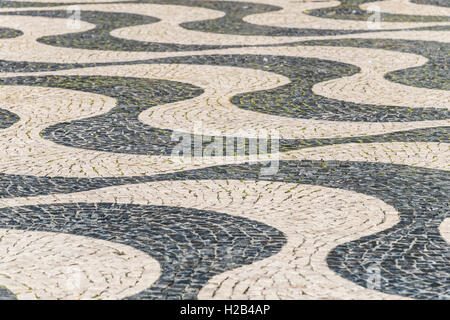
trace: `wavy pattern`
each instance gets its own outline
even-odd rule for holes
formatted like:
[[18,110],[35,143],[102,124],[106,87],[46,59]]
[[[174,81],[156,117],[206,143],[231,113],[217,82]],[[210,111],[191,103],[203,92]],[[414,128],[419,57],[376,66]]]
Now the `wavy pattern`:
[[76,2],[77,4],[84,3],[102,3],[106,2],[110,3],[117,2],[126,2],[131,0],[75,0],[77,1],[69,0],[61,0],[57,1],[51,0],[31,0],[11,1],[7,0],[0,3],[0,7],[16,8],[31,7],[39,7],[58,6],[65,3],[72,3]]
[[441,234],[444,239],[448,242],[450,242],[450,219],[448,218],[444,220],[439,227],[440,234]]
[[[90,11],[82,10],[80,15],[84,21],[94,24],[97,27],[91,30],[79,33],[71,33],[63,35],[42,37],[36,40],[44,44],[55,46],[94,50],[141,51],[145,52],[186,51],[226,48],[231,46],[213,45],[199,45],[177,44],[157,42],[145,42],[127,39],[121,39],[111,35],[112,30],[138,25],[145,25],[152,29],[158,29],[158,23],[161,19],[143,15],[115,12],[108,12]],[[67,11],[27,11],[13,12],[8,14],[18,14],[28,16],[34,16],[67,18]],[[110,4],[106,9],[111,10]]]
[[[180,90],[182,86],[171,87],[181,92],[171,98],[167,94],[171,90],[162,91],[160,86],[153,94],[148,86],[155,82],[142,81],[133,85],[134,89],[131,94],[124,94],[121,83],[135,80],[129,79],[89,78],[61,78],[47,77],[39,79],[34,78],[30,79],[17,77],[5,81],[10,84],[27,84],[31,82],[35,85],[44,86],[54,86],[69,89],[76,89],[82,86],[82,90],[97,93],[104,93],[118,99],[119,106],[105,114],[94,118],[89,118],[65,124],[60,124],[47,128],[43,128],[42,136],[56,142],[69,146],[82,147],[88,149],[139,154],[169,154],[176,142],[171,141],[172,131],[152,128],[141,123],[136,118],[140,112],[155,105],[155,98],[158,104],[195,97]],[[359,123],[352,124],[347,123],[349,132],[346,134],[356,136],[363,134],[385,132],[430,126],[448,125],[448,120],[443,121],[426,121],[415,123],[398,123],[394,126],[371,123],[365,126]],[[114,75],[127,74],[139,77],[143,75],[142,71],[153,73],[158,77],[166,77],[167,65],[146,67],[142,65],[137,68],[121,68],[83,69],[76,73],[81,74],[108,73],[112,71]],[[139,117],[150,125],[160,124],[163,128],[167,128],[167,122],[175,124],[168,129],[176,130],[185,127],[188,132],[193,129],[182,123],[176,121],[179,116],[168,113],[167,106],[163,104],[160,111],[170,116],[159,121],[153,114],[158,111],[148,110],[152,112],[151,121],[145,120],[146,112]],[[183,81],[197,81],[198,85],[202,85],[202,69],[190,68],[189,77],[184,72],[190,67],[173,65],[170,74],[170,80]],[[238,74],[236,80],[227,75],[232,69],[211,68],[210,71],[216,74],[217,83],[211,83],[211,87],[205,91],[218,90],[222,85],[222,78],[227,81],[226,90],[229,90],[232,81],[240,85],[239,80],[244,79],[244,74]],[[279,141],[283,150],[292,150],[309,144],[313,146],[333,143],[332,139],[309,140],[299,139]],[[277,71],[274,57],[233,56],[232,58],[241,59],[248,62],[243,66],[253,66],[255,62],[261,62],[263,70]],[[329,135],[333,125],[339,129],[342,135],[342,125],[338,123],[334,124],[328,121],[320,122],[313,122],[315,138],[325,135]],[[308,121],[297,121],[286,127],[281,133],[284,138],[294,135],[305,137],[313,135],[307,131],[295,132],[299,125],[308,125]],[[179,111],[184,118],[189,109],[195,110],[196,103],[203,108],[210,106],[203,101],[213,99],[215,95],[201,95],[198,100],[193,99],[191,103]],[[422,119],[429,109],[418,109],[404,108],[406,115],[411,115],[408,121]],[[215,56],[210,57],[202,57],[189,63],[204,63],[225,64]],[[290,99],[301,99],[305,94],[298,97],[289,96],[294,90],[283,89],[288,95],[288,99],[277,101],[280,106]],[[280,78],[275,76],[272,80],[265,78],[266,86],[270,87],[279,84]],[[269,73],[253,73],[245,76],[249,79],[253,77],[268,77]],[[307,114],[309,107],[307,104],[303,110],[297,108],[291,110],[306,114],[303,118],[312,117]],[[448,110],[430,109],[440,113],[440,117],[446,119],[448,114]],[[368,141],[383,141],[383,137],[352,139]],[[326,115],[331,113],[324,110],[321,116],[318,108],[314,112],[327,120]],[[210,113],[206,108],[207,114],[205,120],[208,125],[211,118]],[[343,115],[351,114],[350,110],[355,110],[355,104],[349,106],[349,110]],[[372,106],[373,110],[379,109],[380,114],[386,107]],[[416,110],[424,112],[420,117],[415,116]],[[260,107],[268,105],[267,101],[259,102]],[[227,110],[219,119],[229,116]],[[280,125],[269,127],[269,129],[280,129]],[[250,113],[253,124],[256,114]],[[263,117],[261,122],[255,129],[264,125]],[[251,96],[253,106],[257,100]],[[353,140],[337,139],[333,142]],[[73,70],[64,74],[76,74]],[[403,108],[395,107],[396,113]],[[267,68],[273,63],[273,70]],[[158,62],[178,62],[173,60]],[[238,106],[242,107],[242,102],[237,102]],[[296,71],[300,75],[303,69]],[[234,92],[239,92],[240,88],[236,88]],[[389,135],[384,140],[389,139],[393,135]],[[230,101],[237,101],[236,96]],[[318,131],[321,127],[326,132]],[[299,62],[298,58],[291,63]],[[261,88],[262,83],[255,87]],[[345,101],[340,105],[345,107]],[[320,77],[320,73],[313,73]],[[232,125],[226,128],[233,129]],[[313,59],[308,61],[316,63]],[[197,95],[201,92],[197,89]],[[178,72],[182,74],[177,77]],[[251,90],[252,86],[246,89]],[[236,118],[231,121],[236,122]]]
[[[437,229],[441,222],[447,215],[447,207],[445,202],[448,196],[448,172],[421,168],[364,162],[305,162],[281,162],[279,172],[276,176],[267,178],[258,176],[260,165],[246,165],[222,167],[215,167],[152,177],[134,178],[134,182],[174,180],[200,180],[221,178],[226,171],[226,178],[234,180],[253,179],[317,185],[353,191],[376,197],[393,206],[400,213],[400,222],[387,230],[340,246],[329,254],[327,260],[331,268],[339,274],[363,286],[367,275],[367,270],[371,265],[376,264],[385,269],[381,274],[382,292],[399,294],[420,298],[448,297],[447,283],[441,281],[441,276],[448,272],[447,262],[445,256],[446,245],[442,242]],[[39,179],[33,178],[34,182],[28,186],[36,189],[41,194],[45,194],[45,185],[49,192],[61,192],[64,185],[68,192],[81,189],[77,185],[87,189],[92,188],[86,183],[76,183],[71,179],[61,179],[56,189],[43,178]],[[433,264],[434,268],[425,272],[417,265],[420,261],[426,261]],[[427,188],[427,192],[423,193],[425,181],[432,181],[441,187],[438,189]],[[120,180],[105,180],[96,188],[113,183],[126,183],[126,177]],[[427,284],[427,290],[417,292],[418,281]],[[414,243],[423,250],[411,251],[410,243]],[[385,253],[380,261],[379,249]],[[395,277],[396,274],[403,274],[401,278]],[[369,178],[370,184],[365,183]],[[88,183],[95,183],[95,179]],[[419,227],[422,232],[417,232]]]
[[[173,170],[180,167],[179,163],[172,163],[170,158],[139,156],[123,156],[114,153],[116,165],[111,166],[106,163],[113,155],[101,152],[110,152],[140,155],[169,156],[172,149],[179,143],[171,138],[172,131],[147,126],[136,119],[138,113],[156,104],[185,98],[190,95],[195,96],[202,92],[198,88],[170,82],[137,80],[132,78],[78,77],[68,77],[62,78],[44,77],[44,81],[62,80],[62,86],[82,83],[85,91],[92,85],[94,92],[104,92],[113,86],[118,91],[120,82],[129,81],[140,94],[128,89],[126,94],[120,93],[119,98],[124,100],[115,107],[111,105],[112,99],[105,101],[96,95],[88,94],[76,96],[66,90],[44,89],[35,90],[27,87],[20,87],[19,91],[23,94],[28,91],[31,96],[46,92],[46,99],[37,100],[38,104],[51,100],[61,101],[53,109],[41,108],[30,114],[27,99],[10,102],[12,110],[21,113],[22,120],[20,125],[2,135],[5,156],[0,163],[3,167],[3,172],[8,172],[12,161],[16,163],[15,173],[18,169],[24,174],[43,174],[45,169],[47,175],[60,175],[64,171],[68,175],[83,176],[87,174],[105,176],[131,174],[137,170],[141,172],[154,172],[154,166],[159,162],[159,167]],[[321,139],[280,139],[279,144],[281,149],[286,151],[328,145],[356,142],[415,141],[448,142],[448,127],[440,128],[389,133],[379,135]],[[76,103],[86,106],[90,111],[79,110],[71,111],[71,106]],[[208,146],[209,136],[202,136],[205,142],[200,146],[203,152]],[[43,138],[71,148],[67,148],[46,142]],[[142,91],[153,99],[153,100],[142,99]],[[44,163],[51,160],[54,164],[46,169]],[[169,96],[166,92],[172,92],[177,89],[177,96]],[[152,84],[156,84],[159,88],[149,92]],[[64,118],[59,118],[57,111],[64,111]],[[82,119],[61,124],[60,122],[80,118]],[[34,125],[36,130],[29,130],[26,125]],[[448,121],[433,123],[438,126],[449,122]],[[247,145],[251,142],[250,138],[241,142]],[[31,79],[37,84],[46,84],[35,79]],[[72,163],[69,167],[64,169],[66,162]],[[201,138],[194,133],[190,138]],[[24,150],[21,145],[32,147]],[[41,158],[43,154],[47,154],[46,159]],[[83,148],[84,152],[73,148]],[[23,78],[14,78],[20,82]],[[420,126],[413,123],[413,127]],[[5,92],[10,93],[11,88]],[[92,159],[86,164],[88,158]],[[141,65],[138,70],[143,70]]]
[[[228,14],[224,17],[219,19],[196,22],[186,23],[181,26],[193,30],[200,30],[205,28],[210,31],[253,35],[268,35],[275,36],[289,33],[290,35],[305,36],[321,35],[321,36],[353,33],[358,31],[327,29],[323,26],[319,29],[306,28],[307,23],[302,26],[304,28],[288,28],[268,26],[253,25],[244,21],[245,17],[253,14],[274,11],[280,7],[276,8],[266,5],[262,5],[258,3],[240,3],[224,1],[216,2],[209,2],[202,4],[196,1],[195,5],[200,5],[210,7],[219,8]],[[330,18],[360,20],[366,20],[371,15],[366,12],[362,12],[355,19],[353,15],[354,8],[360,11],[358,7],[350,7],[351,16],[347,14],[347,7],[342,14],[327,14],[329,11],[334,12],[335,8],[325,9],[324,10],[318,9],[312,11],[308,14],[324,17]],[[442,22],[449,21],[448,17],[411,16],[409,15],[387,15],[382,18],[386,21],[424,22],[431,21]],[[355,0],[343,1],[343,6],[347,6],[347,2],[351,2]],[[400,28],[408,28],[408,25],[400,25]],[[357,0],[356,2],[364,3],[364,0]],[[323,21],[325,27],[329,21]]]
[[[291,41],[291,37],[272,37],[266,36],[250,37],[243,35],[230,35],[188,30],[180,26],[184,23],[201,20],[207,18],[224,16],[224,12],[204,8],[174,5],[142,4],[109,4],[107,5],[86,5],[80,6],[80,20],[91,22],[97,26],[94,30],[77,34],[56,35],[44,37],[38,40],[43,43],[65,47],[92,48],[104,50],[135,51],[181,51],[233,47],[254,44],[270,44]],[[64,11],[23,11],[13,12],[5,10],[4,14],[16,14],[32,16],[48,16],[68,18],[67,12],[68,6],[53,7]],[[106,19],[109,15],[115,18],[114,22]],[[101,43],[99,44],[90,37],[95,36]],[[97,13],[88,10],[102,11]]]
[[[356,47],[360,47],[384,49],[416,54],[426,57],[429,60],[422,66],[407,68],[387,73],[384,77],[391,81],[396,82],[410,86],[415,86],[423,88],[428,88],[446,90],[450,90],[450,85],[448,80],[448,76],[450,59],[450,45],[445,43],[426,41],[416,41],[400,40],[382,39],[378,40],[366,39],[354,39],[352,40],[342,40],[314,41],[302,42],[302,45],[316,45],[333,46]],[[446,34],[447,38],[450,34]]]
[[[142,252],[124,245],[120,245],[107,241],[102,241],[87,237],[75,236],[61,233],[28,231],[7,229],[0,229],[1,241],[0,250],[3,258],[0,264],[1,276],[1,282],[13,291],[13,295],[19,299],[113,299],[122,298],[145,289],[157,280],[160,274],[160,268],[158,262]],[[2,296],[8,297],[5,291]]]
[[[94,192],[84,192],[53,196],[36,199],[3,200],[2,205],[11,205],[11,201],[30,204],[38,203],[49,203],[53,205],[67,201],[84,201],[95,202],[99,199],[119,199],[121,203],[132,202],[136,204],[146,203],[157,204],[165,203],[179,207],[185,205],[198,209],[207,208],[237,217],[244,217],[264,223],[274,224],[275,219],[277,229],[282,230],[288,241],[276,255],[245,266],[231,270],[225,273],[232,274],[244,283],[249,281],[248,274],[258,274],[258,281],[270,282],[270,276],[274,271],[279,274],[275,282],[269,283],[264,288],[252,289],[240,296],[245,298],[256,295],[270,297],[270,291],[275,289],[279,295],[293,294],[298,282],[307,283],[309,288],[311,283],[303,280],[306,274],[321,278],[324,285],[322,292],[310,287],[309,296],[329,294],[342,294],[342,290],[353,297],[390,297],[357,286],[336,276],[326,267],[325,256],[331,247],[324,247],[323,241],[330,242],[332,235],[323,235],[322,229],[333,228],[337,233],[355,237],[375,232],[393,224],[398,220],[396,210],[386,205],[380,200],[362,195],[341,190],[305,185],[229,180],[207,180],[205,181],[163,181],[143,184],[119,186],[101,189]],[[211,280],[209,284],[201,290],[200,298],[209,297],[205,294],[222,281]],[[312,269],[306,265],[306,255],[319,262]],[[265,199],[258,198],[261,192],[268,194]],[[286,275],[290,275],[289,279],[292,284],[285,284]],[[226,291],[225,286],[222,282],[219,291]],[[336,286],[342,286],[341,292],[334,291]],[[269,203],[279,209],[275,211],[268,206]],[[322,207],[322,214],[316,211],[318,205]],[[338,207],[346,207],[343,211],[334,209]],[[223,278],[222,273],[212,279]],[[285,197],[289,190],[293,196]],[[319,205],[326,200],[327,205]],[[338,241],[344,241],[341,235]],[[242,206],[249,209],[242,211]],[[366,207],[370,203],[371,210]],[[239,196],[245,192],[245,197]],[[366,219],[369,214],[372,219]],[[240,244],[237,249],[243,249]],[[233,298],[240,297],[233,294]]]
[[4,287],[0,287],[0,300],[16,300],[16,298],[14,294],[11,291]]
[[282,233],[270,227],[244,219],[239,219],[214,212],[202,211],[179,207],[143,206],[100,202],[95,204],[79,203],[17,207],[12,207],[1,210],[2,224],[6,224],[11,228],[22,230],[64,232],[131,246],[154,257],[160,264],[162,273],[157,282],[131,298],[141,298],[192,299],[196,297],[198,291],[209,278],[218,273],[271,256],[281,248],[285,241]]
[[[121,2],[33,0],[27,1],[0,1],[0,239],[0,299],[450,299],[449,232],[450,89],[448,80],[450,19],[445,1],[357,0],[314,2],[255,0],[236,1],[150,0]],[[80,19],[73,15],[73,3],[80,11]],[[380,8],[380,17],[371,9]]]

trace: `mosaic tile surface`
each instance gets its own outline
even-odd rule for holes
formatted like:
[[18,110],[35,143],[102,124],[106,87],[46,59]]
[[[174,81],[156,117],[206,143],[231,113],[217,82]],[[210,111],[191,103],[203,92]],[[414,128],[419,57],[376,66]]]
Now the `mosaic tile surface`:
[[0,1],[0,239],[0,299],[450,299],[450,173],[450,85],[449,70],[450,16],[448,0],[348,0],[334,1],[248,0],[242,1],[152,0],[112,1],[32,0],[28,1]]

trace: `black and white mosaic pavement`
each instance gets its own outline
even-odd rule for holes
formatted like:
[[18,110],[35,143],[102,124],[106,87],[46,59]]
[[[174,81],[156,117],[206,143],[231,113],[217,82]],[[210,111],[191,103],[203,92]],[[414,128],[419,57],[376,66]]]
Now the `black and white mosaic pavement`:
[[434,5],[438,6],[449,7],[450,5],[447,1],[443,0],[412,0],[411,2],[419,4],[423,4]]
[[3,129],[8,127],[12,125],[18,121],[19,119],[19,117],[15,114],[6,110],[0,109],[0,129]]
[[[365,21],[370,18],[373,12],[361,9],[359,5],[366,3],[371,3],[383,0],[343,0],[339,6],[330,8],[316,9],[310,12],[309,14],[320,17],[324,17],[336,19],[364,20]],[[440,16],[428,17],[421,15],[420,11],[415,15],[390,14],[388,13],[380,12],[380,16],[383,21],[407,21],[420,22],[433,20],[436,21],[445,21],[449,18],[445,16]],[[413,0],[412,2],[424,4],[424,2],[428,4],[436,4],[430,1]]]
[[9,28],[0,28],[0,38],[12,38],[17,37],[21,35],[23,33],[18,30],[11,29]]
[[429,61],[424,65],[417,67],[398,70],[386,74],[385,78],[391,81],[411,86],[415,86],[425,88],[449,90],[450,86],[448,80],[450,53],[450,44],[430,41],[416,41],[402,40],[380,39],[353,39],[351,40],[311,41],[301,42],[305,45],[347,46],[361,47],[392,50],[402,52],[420,55],[426,57]]
[[20,229],[32,231],[43,231],[71,233],[128,245],[147,253],[159,261],[162,269],[162,275],[151,287],[130,298],[171,299],[194,299],[202,286],[214,275],[276,254],[285,243],[284,235],[274,228],[252,221],[232,217],[215,212],[196,210],[178,207],[123,205],[111,203],[73,203],[68,204],[18,207],[2,209],[3,225],[10,229]]
[[[380,5],[379,28],[370,27],[375,16],[365,5],[376,1],[342,0],[338,6],[327,2],[151,0],[102,3],[94,1],[37,2],[0,1],[0,237],[0,299],[236,299],[450,299],[449,210],[450,178],[450,136],[449,25],[448,2],[439,0],[394,0]],[[53,262],[61,266],[58,283],[48,269]],[[87,289],[76,279],[92,279]],[[101,278],[109,284],[103,289],[98,288]],[[273,138],[261,135],[270,131]]]

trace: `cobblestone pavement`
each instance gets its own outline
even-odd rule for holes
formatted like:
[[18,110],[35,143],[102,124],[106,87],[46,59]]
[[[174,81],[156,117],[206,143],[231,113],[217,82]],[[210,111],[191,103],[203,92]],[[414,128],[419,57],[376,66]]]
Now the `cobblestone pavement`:
[[244,0],[59,0],[0,1],[0,250],[0,299],[450,299],[450,174],[450,1],[446,0]]

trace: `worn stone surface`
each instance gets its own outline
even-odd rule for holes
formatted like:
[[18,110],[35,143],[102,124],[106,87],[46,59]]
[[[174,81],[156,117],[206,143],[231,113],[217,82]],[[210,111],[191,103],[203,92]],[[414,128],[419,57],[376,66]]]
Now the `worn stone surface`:
[[[450,26],[446,0],[382,0],[304,1],[238,0],[234,1],[158,0],[128,1],[29,1],[0,1],[0,245],[0,299],[450,299],[449,211],[450,177],[450,88],[448,79]],[[374,27],[373,5],[380,9],[378,27]],[[73,3],[80,9],[80,20],[73,22]],[[180,136],[187,140],[183,153],[179,151]],[[277,134],[269,141],[265,133]]]

